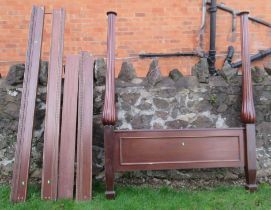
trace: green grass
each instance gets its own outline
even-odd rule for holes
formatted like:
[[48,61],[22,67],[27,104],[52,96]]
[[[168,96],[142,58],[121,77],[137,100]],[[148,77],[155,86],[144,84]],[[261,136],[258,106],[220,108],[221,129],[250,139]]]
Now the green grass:
[[104,198],[104,186],[100,183],[96,183],[94,187],[94,197],[92,201],[84,202],[77,202],[69,200],[61,200],[56,202],[40,200],[40,189],[35,186],[31,186],[29,190],[27,202],[18,204],[12,204],[9,200],[10,188],[7,186],[0,186],[0,209],[8,210],[8,209],[31,210],[45,210],[80,209],[85,209],[89,210],[93,209],[102,210],[158,210],[162,209],[169,210],[179,210],[187,209],[191,210],[220,209],[230,210],[249,209],[253,210],[258,209],[271,210],[271,186],[266,184],[260,185],[259,190],[255,193],[249,193],[242,187],[224,186],[211,189],[196,190],[178,190],[166,187],[162,187],[157,189],[146,187],[137,187],[133,186],[127,187],[117,186],[116,190],[118,194],[116,200],[109,201]]

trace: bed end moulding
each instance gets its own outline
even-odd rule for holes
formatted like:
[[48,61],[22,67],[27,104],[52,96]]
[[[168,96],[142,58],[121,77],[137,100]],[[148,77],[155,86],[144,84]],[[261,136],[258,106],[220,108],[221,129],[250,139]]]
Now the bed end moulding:
[[250,63],[248,47],[249,43],[248,34],[248,13],[241,13],[242,49],[243,75],[243,106],[241,114],[244,126],[239,128],[229,128],[225,129],[211,128],[164,130],[114,130],[114,124],[116,123],[115,96],[114,63],[115,32],[114,28],[116,15],[113,13],[109,13],[108,18],[108,46],[107,50],[108,60],[106,79],[106,89],[103,113],[104,134],[105,156],[105,170],[106,190],[105,194],[107,199],[114,199],[116,195],[114,188],[114,176],[115,172],[120,172],[140,170],[157,170],[176,169],[199,168],[234,167],[244,167],[246,176],[246,188],[253,192],[257,189],[256,180],[256,159],[255,126],[255,112],[253,102],[252,86],[250,70]]

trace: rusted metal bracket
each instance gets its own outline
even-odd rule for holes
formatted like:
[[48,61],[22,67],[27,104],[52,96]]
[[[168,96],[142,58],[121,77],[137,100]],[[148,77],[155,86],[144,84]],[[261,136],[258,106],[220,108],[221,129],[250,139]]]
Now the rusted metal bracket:
[[11,201],[16,202],[20,202],[25,201],[27,192],[28,177],[30,156],[34,117],[37,87],[39,68],[41,51],[42,41],[42,34],[44,22],[44,8],[35,6],[32,9],[31,21],[30,22],[29,38],[25,69],[23,87],[21,103],[19,121],[14,165],[13,174],[11,194]]
[[76,200],[87,200],[91,199],[92,195],[92,143],[93,109],[93,70],[94,58],[85,52],[81,52],[80,55],[79,81],[78,104],[78,119],[77,142],[77,159],[76,182]]
[[57,196],[58,168],[59,137],[60,129],[60,114],[61,92],[62,73],[63,67],[62,61],[63,59],[64,26],[65,18],[65,13],[64,9],[53,10],[51,44],[50,59],[48,77],[46,107],[45,127],[44,136],[43,162],[42,179],[42,186],[41,195],[42,199],[56,200]]

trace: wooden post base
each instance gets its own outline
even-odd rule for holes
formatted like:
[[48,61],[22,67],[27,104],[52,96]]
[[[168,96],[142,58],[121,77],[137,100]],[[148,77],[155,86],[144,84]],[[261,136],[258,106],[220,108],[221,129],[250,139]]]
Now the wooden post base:
[[254,192],[257,190],[256,177],[256,139],[255,128],[255,124],[246,124],[246,165],[245,169],[246,179],[247,184],[246,185],[246,190],[247,188],[250,192]]
[[106,198],[110,200],[115,199],[116,194],[115,191],[106,191],[105,194]]
[[244,186],[246,187],[245,188],[251,192],[253,192],[257,191],[257,187],[258,189],[257,184],[248,184]]
[[115,198],[114,183],[114,142],[114,137],[113,126],[105,126],[104,129],[104,136],[105,156],[105,174],[106,188],[106,192],[105,194],[107,199],[113,199]]

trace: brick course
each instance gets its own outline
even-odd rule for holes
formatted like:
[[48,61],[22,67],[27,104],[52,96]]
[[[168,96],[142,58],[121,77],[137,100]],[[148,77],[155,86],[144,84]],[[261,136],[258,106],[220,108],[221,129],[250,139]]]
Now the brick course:
[[[1,0],[0,15],[0,73],[5,76],[9,66],[13,63],[24,61],[27,41],[29,20],[32,5],[44,5],[48,14],[54,8],[65,7],[67,14],[66,18],[64,51],[65,55],[76,53],[81,50],[85,50],[90,52],[97,57],[106,55],[106,42],[107,22],[106,11],[113,10],[118,13],[116,34],[117,32],[116,49],[117,64],[116,69],[118,73],[122,61],[126,59],[131,59],[136,69],[139,76],[145,76],[150,62],[150,59],[140,60],[135,57],[138,53],[146,52],[159,53],[166,53],[182,51],[193,51],[197,46],[197,35],[201,22],[201,0],[150,0],[146,1],[140,0],[79,0],[75,1],[59,0]],[[233,45],[237,52],[234,60],[239,60],[240,46],[239,18],[237,22],[237,41],[232,43],[227,40],[231,29],[231,14],[219,10],[217,21],[217,42],[218,58],[217,67],[220,68],[225,56],[229,44]],[[249,10],[253,16],[260,17],[267,21],[271,22],[271,5],[270,0],[250,0],[248,1],[224,0],[223,3],[228,6],[238,10]],[[255,53],[259,50],[271,47],[271,29],[252,22],[250,25],[251,45],[251,53]],[[185,74],[190,74],[192,66],[197,62],[198,58],[179,57],[175,58],[160,59],[161,70],[165,76],[173,68],[178,68]],[[46,15],[42,58],[47,60],[49,55],[51,20],[50,14]],[[209,15],[207,14],[206,28],[204,45],[206,51],[208,50],[209,36]],[[260,65],[269,60],[268,58],[263,61],[256,63]],[[218,4],[223,1],[218,0]]]

